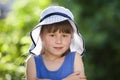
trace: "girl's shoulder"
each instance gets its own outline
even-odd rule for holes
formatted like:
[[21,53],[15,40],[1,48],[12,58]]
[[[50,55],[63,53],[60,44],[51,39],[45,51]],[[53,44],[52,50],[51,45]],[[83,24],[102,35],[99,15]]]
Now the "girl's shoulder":
[[36,80],[36,70],[34,58],[34,55],[29,55],[27,59],[26,60],[26,70],[27,80],[31,79],[32,80]]
[[36,55],[32,55],[32,54],[28,56],[26,60],[26,63],[33,63],[34,61],[34,56]]

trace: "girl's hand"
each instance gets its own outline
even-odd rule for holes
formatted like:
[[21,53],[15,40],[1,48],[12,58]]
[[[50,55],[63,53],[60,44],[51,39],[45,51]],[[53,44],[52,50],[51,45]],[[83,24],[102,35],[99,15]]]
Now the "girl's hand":
[[73,73],[67,77],[62,80],[86,80],[86,77],[82,77],[80,74],[80,72],[75,72]]
[[62,80],[80,80],[80,72],[75,72],[73,73],[67,77]]

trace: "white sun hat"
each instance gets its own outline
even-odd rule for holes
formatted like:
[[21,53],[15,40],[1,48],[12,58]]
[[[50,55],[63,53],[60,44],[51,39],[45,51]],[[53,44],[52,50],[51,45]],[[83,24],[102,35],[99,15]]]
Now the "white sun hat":
[[40,21],[38,25],[37,24],[33,30],[32,30],[30,34],[32,42],[32,44],[29,49],[29,52],[33,54],[38,55],[41,53],[42,47],[42,43],[41,39],[39,35],[41,30],[42,25],[52,24],[54,23],[61,22],[67,20],[69,21],[72,26],[74,30],[74,35],[70,45],[70,51],[76,51],[82,55],[84,50],[84,46],[82,37],[80,33],[78,33],[77,27],[74,22],[74,18],[73,15],[70,10],[67,9],[63,7],[59,6],[51,6],[49,7],[44,10],[43,11],[41,15]]

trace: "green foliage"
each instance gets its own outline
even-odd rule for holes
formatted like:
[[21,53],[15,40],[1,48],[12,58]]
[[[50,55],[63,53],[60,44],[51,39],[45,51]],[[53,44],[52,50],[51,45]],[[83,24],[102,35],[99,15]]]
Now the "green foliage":
[[116,0],[99,0],[93,1],[95,0],[90,1],[86,0],[76,0],[77,3],[80,3],[80,7],[82,7],[82,10],[80,14],[80,21],[77,22],[81,25],[80,30],[83,35],[85,39],[86,47],[86,53],[85,57],[83,57],[85,61],[86,73],[88,77],[88,79],[93,80],[119,80],[119,76],[120,70],[119,71],[120,64],[119,66],[120,58],[117,57],[120,56],[120,50],[119,52],[120,46],[120,37],[119,39],[120,33],[119,31],[120,27],[120,8],[119,10],[120,1]]
[[0,20],[0,80],[23,80],[25,77],[25,60],[29,54],[28,53],[28,49],[31,42],[30,38],[29,37],[29,33],[30,31],[39,21],[40,14],[42,10],[43,9],[49,5],[51,1],[49,0],[42,0],[38,1],[30,0],[18,0],[13,4],[11,12],[8,14],[6,19],[2,20]]

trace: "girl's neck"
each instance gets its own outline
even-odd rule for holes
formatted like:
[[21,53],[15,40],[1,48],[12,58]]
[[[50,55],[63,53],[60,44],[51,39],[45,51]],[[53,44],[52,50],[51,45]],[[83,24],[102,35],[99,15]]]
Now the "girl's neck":
[[55,71],[59,69],[62,65],[65,59],[65,56],[60,57],[62,56],[57,56],[53,55],[55,56],[48,54],[46,54],[46,53],[42,55],[43,60],[45,65],[47,69],[51,71]]
[[44,59],[48,60],[53,62],[64,57],[65,56],[58,55],[60,56],[56,55],[55,55],[44,53],[43,56]]

